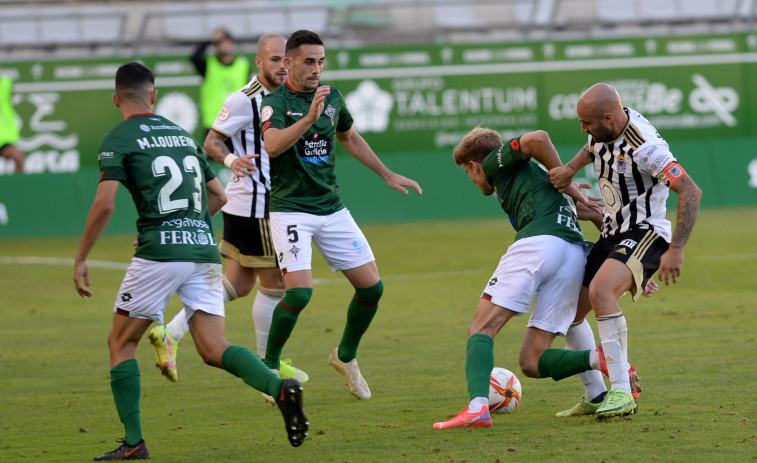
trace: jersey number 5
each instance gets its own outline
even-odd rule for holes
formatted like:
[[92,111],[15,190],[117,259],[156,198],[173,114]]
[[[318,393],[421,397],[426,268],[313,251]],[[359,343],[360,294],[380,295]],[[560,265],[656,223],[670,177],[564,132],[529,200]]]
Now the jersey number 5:
[[[170,199],[174,192],[180,188],[183,182],[184,175],[175,160],[167,156],[159,156],[153,160],[152,166],[153,173],[156,178],[165,176],[167,173],[170,177],[164,186],[160,190],[158,197],[158,206],[161,214],[165,214],[176,211],[189,208],[189,200],[185,198],[181,199]],[[193,175],[194,181],[194,190],[192,194],[193,207],[196,212],[200,213],[202,209],[202,174],[199,161],[195,156],[188,156],[183,159],[184,171]]]

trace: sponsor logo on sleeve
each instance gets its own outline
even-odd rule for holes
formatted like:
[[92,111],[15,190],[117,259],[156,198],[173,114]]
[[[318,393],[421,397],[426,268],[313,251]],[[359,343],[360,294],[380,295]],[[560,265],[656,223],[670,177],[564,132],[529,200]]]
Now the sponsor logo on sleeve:
[[261,120],[265,122],[266,121],[268,121],[273,114],[273,108],[269,106],[264,106],[261,111]]
[[230,110],[228,106],[224,104],[219,113],[218,118],[219,121],[225,121],[229,118],[230,114]]

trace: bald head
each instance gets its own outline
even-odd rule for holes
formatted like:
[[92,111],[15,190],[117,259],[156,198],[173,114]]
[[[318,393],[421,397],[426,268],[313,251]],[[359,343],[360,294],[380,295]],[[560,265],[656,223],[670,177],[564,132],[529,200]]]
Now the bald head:
[[589,134],[597,141],[604,142],[613,140],[621,134],[626,124],[628,119],[622,105],[620,96],[615,88],[605,83],[598,83],[593,85],[580,96],[576,107],[578,118],[582,125],[582,131]]
[[577,105],[587,107],[595,113],[616,113],[623,110],[620,97],[616,89],[610,85],[603,83],[598,83],[593,85],[582,94]]
[[287,77],[287,70],[284,62],[285,52],[286,40],[283,36],[276,34],[267,34],[260,38],[257,44],[257,54],[255,61],[257,67],[259,71],[258,78],[269,90],[273,90],[284,82]]
[[257,53],[260,54],[265,50],[278,46],[279,41],[284,47],[286,43],[286,38],[281,35],[277,34],[268,34],[263,36],[258,40],[257,45]]

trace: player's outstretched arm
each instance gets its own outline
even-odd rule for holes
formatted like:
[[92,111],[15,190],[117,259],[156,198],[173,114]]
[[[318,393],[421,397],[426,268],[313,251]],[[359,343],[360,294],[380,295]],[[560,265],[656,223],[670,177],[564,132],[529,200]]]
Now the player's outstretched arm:
[[587,165],[591,164],[592,160],[588,145],[585,145],[576,155],[573,159],[563,166],[549,169],[548,175],[553,185],[558,191],[563,192],[568,188],[569,188],[573,178],[578,171]]
[[360,134],[353,127],[345,132],[336,132],[337,138],[342,145],[350,154],[385,180],[388,186],[404,194],[408,194],[407,188],[413,188],[419,195],[422,194],[422,189],[416,181],[395,173],[387,168]]
[[89,254],[109,223],[115,209],[115,199],[120,182],[113,180],[103,180],[98,186],[96,196],[88,216],[84,232],[74,261],[74,281],[77,292],[81,297],[90,297],[93,293],[82,285],[82,279],[85,286],[90,287],[89,271],[86,261]]
[[697,218],[702,192],[687,173],[669,188],[678,194],[677,213],[676,224],[671,243],[668,249],[660,258],[659,279],[669,286],[669,279],[674,285],[680,275],[684,257],[684,249]]

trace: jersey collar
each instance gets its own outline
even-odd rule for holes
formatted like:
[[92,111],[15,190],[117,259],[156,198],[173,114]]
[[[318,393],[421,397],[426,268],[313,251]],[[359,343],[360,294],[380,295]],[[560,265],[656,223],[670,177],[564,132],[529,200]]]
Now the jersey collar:
[[606,143],[605,144],[609,146],[614,144],[620,140],[623,139],[631,125],[631,120],[630,113],[628,109],[629,108],[624,107],[623,109],[628,118],[626,124],[621,132],[617,138],[615,139]]
[[138,113],[132,114],[126,119],[129,119],[136,116],[150,116],[155,114],[151,112],[147,112],[149,113]]

